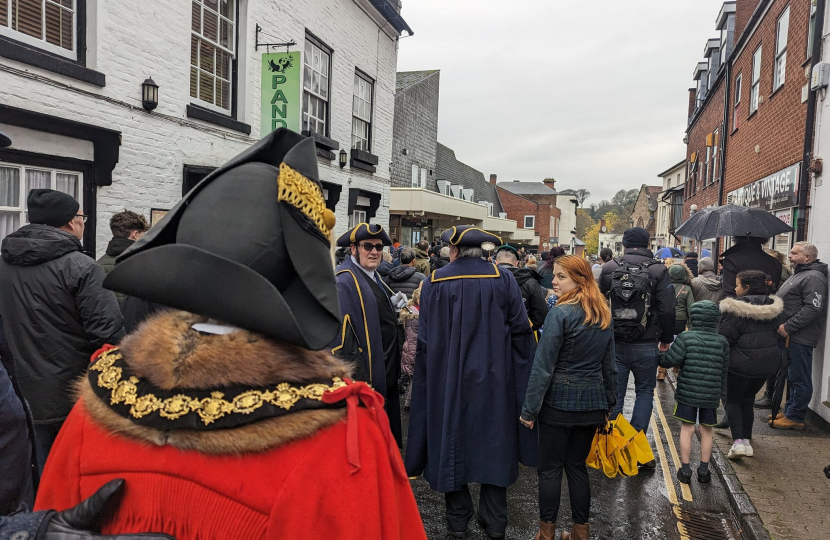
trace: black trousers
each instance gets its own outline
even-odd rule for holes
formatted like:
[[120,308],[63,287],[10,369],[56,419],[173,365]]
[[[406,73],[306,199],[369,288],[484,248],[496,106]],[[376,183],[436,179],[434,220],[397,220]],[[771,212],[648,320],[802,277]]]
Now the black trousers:
[[727,394],[725,407],[733,439],[751,439],[754,420],[754,403],[756,395],[766,382],[766,378],[754,378],[746,377],[729,372],[727,379]]
[[589,454],[597,426],[573,426],[569,427],[549,425],[539,422],[539,464],[538,468],[540,519],[546,522],[556,522],[561,500],[562,474],[564,469],[567,478],[573,523],[584,524],[588,522],[590,510],[590,490],[589,479],[585,461]]
[[[489,531],[496,533],[504,533],[506,529],[508,520],[507,505],[507,488],[488,484],[481,484],[480,490],[478,515]],[[466,531],[469,520],[473,517],[473,501],[468,486],[464,485],[461,490],[445,493],[446,515],[448,528],[453,531]]]

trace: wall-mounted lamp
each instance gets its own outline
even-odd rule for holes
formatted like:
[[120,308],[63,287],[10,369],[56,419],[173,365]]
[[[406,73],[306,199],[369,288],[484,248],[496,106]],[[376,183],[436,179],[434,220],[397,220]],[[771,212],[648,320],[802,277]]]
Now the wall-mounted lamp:
[[348,156],[345,150],[341,149],[339,153],[339,164],[341,168],[345,167],[347,163],[347,156]]
[[148,111],[154,110],[158,104],[158,85],[150,77],[142,83],[142,104],[144,109]]

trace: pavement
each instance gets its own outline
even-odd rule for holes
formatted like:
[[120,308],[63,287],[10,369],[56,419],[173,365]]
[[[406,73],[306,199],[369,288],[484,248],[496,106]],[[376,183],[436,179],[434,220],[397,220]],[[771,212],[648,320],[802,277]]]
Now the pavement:
[[[655,410],[648,434],[657,462],[657,470],[643,471],[633,477],[606,478],[600,471],[589,469],[592,493],[590,524],[592,540],[655,540],[740,539],[740,523],[732,509],[731,490],[724,478],[713,471],[711,484],[698,484],[695,476],[691,486],[680,485],[675,473],[679,465],[679,422],[670,415],[674,405],[672,385],[660,383],[656,390]],[[535,469],[521,467],[518,481],[508,488],[509,525],[505,535],[509,539],[532,539],[538,529],[538,483]],[[451,538],[446,534],[443,494],[433,492],[423,477],[411,481],[428,537],[432,540]],[[566,481],[563,481],[562,504],[559,514],[557,531],[570,530],[571,520]],[[485,535],[473,518],[468,528],[471,539],[486,539]],[[624,414],[629,417],[635,396],[631,379]],[[693,447],[692,461],[694,468],[699,460],[697,443]],[[478,487],[472,484],[473,500],[477,501]],[[408,414],[404,413],[404,434],[407,430]],[[827,535],[812,536],[819,539]]]
[[[760,518],[774,540],[813,540],[830,538],[830,480],[824,474],[823,470],[830,462],[830,428],[824,420],[814,413],[808,414],[806,430],[800,431],[771,429],[766,422],[770,409],[756,409],[752,442],[754,457],[736,461],[725,461],[728,476],[730,467],[743,490],[754,505]],[[715,429],[715,441],[725,456],[733,442],[729,429]]]

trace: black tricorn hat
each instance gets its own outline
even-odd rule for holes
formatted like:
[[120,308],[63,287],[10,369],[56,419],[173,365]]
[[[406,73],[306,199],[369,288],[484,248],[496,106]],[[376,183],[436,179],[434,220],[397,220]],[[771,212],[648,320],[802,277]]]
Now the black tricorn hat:
[[[441,241],[454,246],[467,247],[479,247],[491,251],[502,244],[501,238],[489,232],[472,225],[462,225],[460,226],[454,226],[444,231],[441,236]],[[486,248],[482,244],[493,244]]]
[[392,245],[392,241],[381,225],[364,223],[362,222],[339,237],[336,244],[339,247],[348,247],[352,244],[357,244],[365,240],[381,240],[384,246],[388,246]]
[[278,129],[212,173],[197,185],[144,236],[120,256],[117,264],[104,281],[105,288],[208,317],[312,350],[322,349],[333,340],[340,326],[340,311],[330,249],[330,233],[334,226],[334,215],[326,208],[319,182],[314,141],[285,129]]

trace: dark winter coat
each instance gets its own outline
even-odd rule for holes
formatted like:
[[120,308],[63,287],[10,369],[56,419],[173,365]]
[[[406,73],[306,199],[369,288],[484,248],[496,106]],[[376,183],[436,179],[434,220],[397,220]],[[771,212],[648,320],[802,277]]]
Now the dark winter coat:
[[825,304],[828,287],[828,265],[817,260],[804,265],[798,265],[795,269],[794,274],[784,282],[778,292],[784,304],[783,316],[785,321],[785,329],[788,333],[792,342],[815,348],[824,330],[827,312]]
[[417,341],[419,325],[419,311],[417,306],[408,306],[402,309],[399,315],[399,321],[404,325],[405,337],[401,360],[401,369],[403,373],[411,377],[414,373],[414,368],[417,345]]
[[751,239],[747,240],[738,240],[734,246],[724,252],[720,260],[722,267],[721,275],[724,295],[728,297],[735,297],[736,276],[740,272],[746,270],[756,270],[764,272],[775,283],[777,278],[782,273],[782,265],[777,259],[764,252],[759,239]]
[[527,313],[533,327],[534,331],[537,330],[543,326],[548,312],[546,304],[546,290],[542,288],[540,284],[541,276],[534,270],[527,268],[518,268],[508,264],[498,264],[499,268],[511,272],[519,285]]
[[426,276],[431,273],[430,266],[430,258],[428,252],[422,250],[418,248],[414,249],[416,255],[415,266],[416,270]]
[[[96,261],[101,265],[107,275],[115,266],[116,258],[120,255],[136,242],[127,238],[113,237],[109,242],[105,254]],[[123,293],[115,292],[119,305],[123,304],[125,296]]]
[[543,420],[550,408],[565,411],[606,411],[616,404],[616,388],[614,340],[612,327],[601,329],[599,325],[584,325],[585,313],[581,306],[570,304],[553,306],[545,322],[545,329],[537,347],[522,413],[524,420],[536,420],[538,414]]
[[[647,323],[648,327],[640,342],[655,342],[661,339],[666,342],[670,342],[674,335],[675,323],[675,292],[670,279],[667,268],[662,264],[654,264],[649,267],[649,278],[654,285],[652,291],[650,308]],[[633,248],[625,250],[624,255],[620,259],[631,264],[641,264],[654,258],[650,250],[643,248]],[[606,296],[609,291],[613,272],[619,268],[616,258],[603,264],[599,282],[600,290]]]
[[385,282],[394,293],[402,292],[406,295],[407,299],[411,299],[413,293],[418,287],[422,281],[426,279],[426,276],[417,271],[415,267],[407,266],[399,266],[394,268],[388,273],[384,279]]
[[385,261],[381,261],[376,271],[382,277],[380,278],[385,278],[393,268],[395,268],[393,262]]
[[778,372],[780,362],[779,337],[776,331],[782,322],[783,302],[778,296],[747,295],[742,297],[724,299],[719,306],[722,316],[719,331],[726,339],[730,346],[729,372],[745,377],[758,378],[767,377]]
[[691,310],[691,326],[689,330],[680,334],[666,353],[661,353],[659,363],[663,368],[682,367],[677,380],[677,389],[675,395],[677,402],[699,408],[717,408],[720,401],[721,394],[725,392],[727,372],[730,350],[727,340],[717,332],[720,313],[717,305],[708,301],[694,303]]
[[430,265],[431,271],[434,271],[444,267],[450,263],[449,257],[443,257],[437,256],[439,257],[434,257],[431,261]]
[[518,479],[519,461],[535,468],[538,449],[538,431],[522,428],[517,421],[525,395],[536,343],[515,277],[478,258],[460,258],[434,274],[423,286],[420,299],[419,333],[411,395],[411,410],[405,462],[409,477],[423,474],[433,490],[445,493],[458,490],[465,484],[473,482],[507,487]]
[[698,259],[684,259],[683,264],[688,268],[692,275],[692,278],[699,276],[698,267]]
[[114,293],[103,288],[104,271],[95,260],[83,252],[79,241],[69,233],[47,225],[30,224],[7,236],[2,243],[0,269],[0,310],[10,347],[16,358],[19,382],[37,423],[61,420],[67,416],[74,402],[73,383],[86,369],[92,354],[106,343],[117,343],[124,334],[122,316]]

